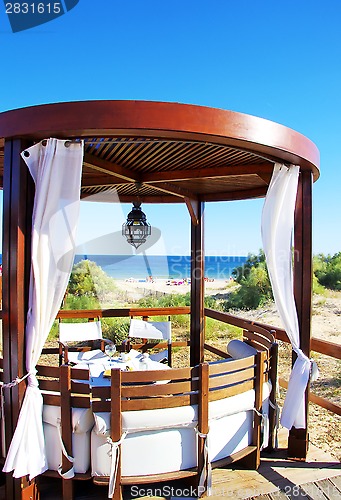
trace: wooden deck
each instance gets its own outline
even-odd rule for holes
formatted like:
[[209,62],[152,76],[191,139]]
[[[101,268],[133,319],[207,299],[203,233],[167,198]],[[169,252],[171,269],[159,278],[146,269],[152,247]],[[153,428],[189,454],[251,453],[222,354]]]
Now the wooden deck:
[[[275,453],[262,456],[261,465],[257,471],[231,468],[218,468],[213,470],[212,493],[211,499],[215,500],[223,498],[242,499],[286,499],[341,500],[341,463],[337,461],[331,456],[310,444],[307,462],[287,460],[284,445],[286,438],[286,433],[282,430],[280,434],[280,449]],[[140,499],[149,494],[148,498],[158,498],[177,499],[181,498],[194,499],[188,484],[174,482],[164,485],[144,485],[133,490],[125,489],[124,500]],[[107,488],[93,485],[91,481],[75,482],[75,500],[107,499]],[[57,479],[43,478],[41,482],[41,500],[61,500],[61,481]],[[10,500],[5,497],[5,490],[3,485],[0,489],[0,500]]]
[[[262,456],[261,467],[256,471],[229,469],[213,469],[213,490],[212,500],[226,497],[244,499],[250,498],[267,499],[303,498],[308,499],[341,499],[341,463],[337,461],[331,456],[310,444],[307,462],[287,460],[286,455],[286,450],[281,448],[275,453]],[[287,434],[283,430],[280,434],[280,446],[284,444]]]

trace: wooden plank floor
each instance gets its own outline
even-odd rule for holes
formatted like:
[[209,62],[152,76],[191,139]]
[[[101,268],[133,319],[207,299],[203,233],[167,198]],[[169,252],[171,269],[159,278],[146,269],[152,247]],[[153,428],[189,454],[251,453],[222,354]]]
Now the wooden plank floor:
[[[306,462],[291,461],[286,458],[286,450],[284,449],[286,441],[286,432],[280,431],[280,449],[273,454],[262,455],[261,467],[256,471],[233,468],[218,468],[213,470],[212,479],[213,493],[210,498],[214,500],[225,498],[268,500],[283,499],[328,500],[341,500],[341,464],[331,456],[310,444],[308,458]],[[192,499],[190,488],[188,484],[174,482],[164,485],[144,485],[133,490],[125,489],[124,494],[124,500],[140,499],[149,494],[148,499],[157,498],[178,499],[183,498]],[[79,481],[75,483],[75,500],[107,499],[107,488],[94,486],[91,481],[83,482]],[[61,500],[61,481],[46,478],[41,481],[41,500]],[[10,500],[5,497],[5,491],[3,486],[0,490],[0,500]]]
[[260,467],[257,471],[237,469],[213,469],[213,490],[212,500],[226,496],[241,499],[254,498],[261,499],[280,498],[331,499],[341,499],[341,464],[328,454],[311,444],[306,462],[288,460],[286,457],[287,431],[282,429],[279,436],[279,450],[271,454],[263,454]]

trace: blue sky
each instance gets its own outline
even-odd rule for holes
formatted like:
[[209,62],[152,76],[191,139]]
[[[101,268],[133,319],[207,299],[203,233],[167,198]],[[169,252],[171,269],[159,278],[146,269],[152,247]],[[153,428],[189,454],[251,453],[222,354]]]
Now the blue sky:
[[[239,0],[181,1],[131,0],[127,2],[112,0],[81,0],[69,13],[44,25],[13,34],[3,5],[0,5],[0,42],[3,54],[0,84],[0,112],[14,108],[53,102],[95,99],[135,99],[179,102],[216,107],[252,114],[281,123],[304,134],[316,143],[321,153],[321,178],[314,184],[313,251],[333,254],[341,250],[340,216],[341,212],[341,176],[339,146],[341,139],[341,32],[341,3],[337,0],[316,1],[312,0]],[[260,219],[263,200],[206,205],[206,253],[210,255],[243,255],[261,248]],[[148,253],[187,254],[189,247],[189,217],[184,206],[144,206],[149,222],[161,230],[161,239]],[[93,206],[83,206],[79,234],[80,243],[112,231],[118,233],[128,211],[129,206]]]

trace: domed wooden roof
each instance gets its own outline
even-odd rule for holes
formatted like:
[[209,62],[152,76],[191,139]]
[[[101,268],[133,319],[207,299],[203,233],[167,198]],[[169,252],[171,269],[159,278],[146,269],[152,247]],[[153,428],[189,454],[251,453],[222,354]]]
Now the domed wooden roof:
[[2,180],[4,161],[4,139],[23,139],[27,145],[45,138],[54,137],[75,140],[84,139],[85,149],[82,182],[82,198],[116,190],[121,202],[129,201],[136,196],[138,183],[141,202],[179,202],[187,198],[205,201],[243,199],[264,196],[270,180],[274,162],[299,164],[302,170],[311,170],[315,180],[319,177],[319,153],[315,145],[303,135],[282,125],[250,115],[199,106],[172,103],[137,101],[85,101],[36,106],[0,113],[0,174]]

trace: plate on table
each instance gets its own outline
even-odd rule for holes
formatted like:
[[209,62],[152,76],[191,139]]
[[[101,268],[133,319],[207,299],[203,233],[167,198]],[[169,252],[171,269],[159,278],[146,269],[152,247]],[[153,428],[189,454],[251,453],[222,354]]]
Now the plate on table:
[[[110,369],[106,369],[103,373],[103,377],[110,378],[111,376],[111,367]],[[126,371],[134,371],[134,369],[130,366],[127,365],[126,367]]]
[[123,360],[121,356],[117,357],[119,358],[115,358],[115,361],[117,361],[121,363],[126,363],[131,360],[131,357],[129,356],[124,359]]

